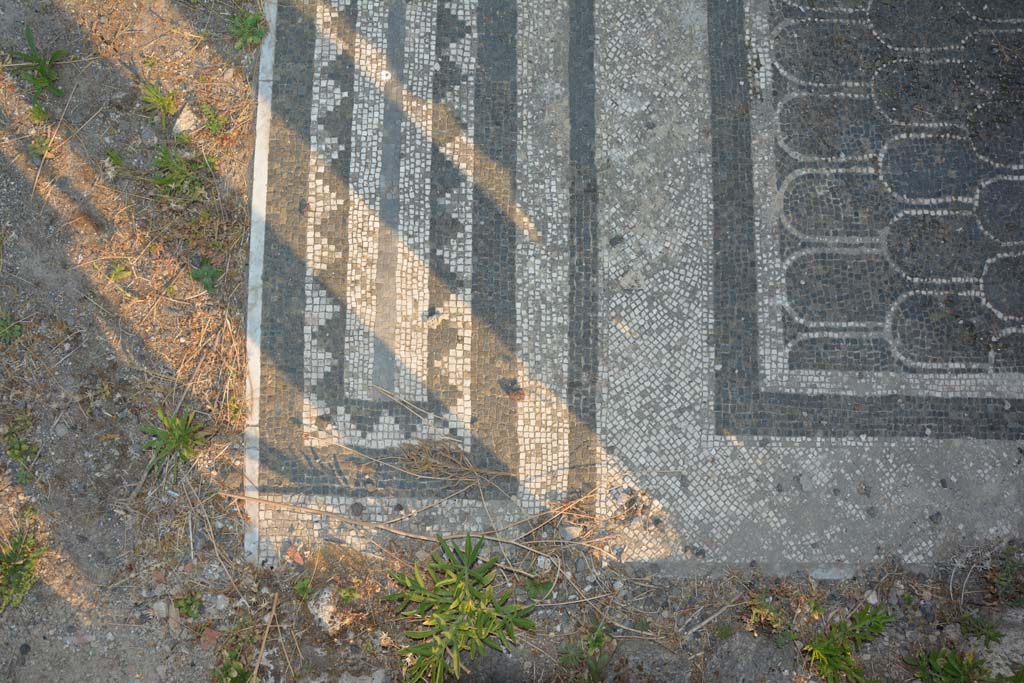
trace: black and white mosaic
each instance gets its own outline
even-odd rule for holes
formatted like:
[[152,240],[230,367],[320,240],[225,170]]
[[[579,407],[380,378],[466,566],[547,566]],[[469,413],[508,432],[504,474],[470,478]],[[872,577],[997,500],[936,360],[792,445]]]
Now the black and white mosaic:
[[[258,557],[275,564],[289,545],[333,540],[361,545],[367,532],[328,513],[428,533],[502,528],[557,502],[584,495],[608,533],[607,558],[834,568],[894,555],[908,562],[933,562],[964,542],[1018,533],[1024,520],[1019,441],[1024,431],[1024,121],[1024,12],[1014,0],[652,0],[642,3],[584,0],[278,0],[262,289],[259,437]],[[405,448],[443,442],[488,476],[485,486],[458,486],[408,469]]]

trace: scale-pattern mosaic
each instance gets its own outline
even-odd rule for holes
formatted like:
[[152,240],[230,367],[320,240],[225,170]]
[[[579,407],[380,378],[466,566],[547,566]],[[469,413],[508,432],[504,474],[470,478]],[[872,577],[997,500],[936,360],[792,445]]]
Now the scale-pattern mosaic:
[[[1012,227],[1024,221],[1018,197],[1024,186],[1024,129],[1013,112],[1024,93],[1021,54],[1015,47],[1024,37],[1020,8],[1011,3],[913,2],[823,2],[803,4],[783,0],[751,4],[743,16],[744,43],[724,48],[712,94],[720,106],[744,109],[732,136],[718,135],[719,157],[737,155],[740,170],[717,184],[717,357],[724,361],[718,375],[717,414],[720,428],[730,432],[787,435],[960,436],[1013,437],[1022,433],[1022,330],[1019,315],[1024,293],[1014,273],[1024,266],[1024,250]],[[740,59],[743,71],[729,70]]]
[[[918,7],[866,2],[844,4],[841,11],[820,3],[812,8],[777,2],[758,44],[766,58],[753,94],[773,102],[772,119],[752,143],[776,157],[775,166],[763,168],[759,233],[767,255],[760,262],[762,350],[766,386],[800,391],[872,394],[895,392],[1020,398],[1024,390],[1021,274],[1023,267],[1020,197],[1024,189],[1024,130],[1018,113],[1024,85],[1020,77],[1024,11],[988,3],[930,2]],[[917,9],[927,20],[910,19]]]

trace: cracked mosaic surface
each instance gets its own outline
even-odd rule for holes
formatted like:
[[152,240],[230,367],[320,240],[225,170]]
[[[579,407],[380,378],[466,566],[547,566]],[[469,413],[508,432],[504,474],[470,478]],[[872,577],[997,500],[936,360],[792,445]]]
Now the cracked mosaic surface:
[[[755,561],[771,568],[844,566],[895,556],[912,563],[934,562],[960,545],[1020,532],[1024,514],[1020,439],[1024,426],[1024,131],[1018,106],[1024,94],[1024,14],[1013,0],[745,0],[619,2],[612,0],[279,0],[275,59],[263,303],[259,483],[259,558],[276,564],[288,545],[334,540],[360,545],[370,532],[340,521],[340,516],[427,532],[497,529],[557,502],[595,490],[593,513],[610,523],[608,550],[619,559],[669,562],[694,569]],[[459,486],[412,472],[404,455],[410,446],[442,440],[488,476],[486,486]]]

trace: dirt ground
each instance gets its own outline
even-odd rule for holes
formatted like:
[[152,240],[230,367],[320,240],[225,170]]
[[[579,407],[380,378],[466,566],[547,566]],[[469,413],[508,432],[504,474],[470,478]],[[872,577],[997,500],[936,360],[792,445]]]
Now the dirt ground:
[[[396,589],[386,574],[425,559],[432,545],[395,537],[363,557],[339,547],[294,556],[291,568],[268,573],[241,561],[242,509],[229,495],[241,491],[245,285],[257,50],[237,49],[228,29],[233,17],[257,7],[230,0],[6,0],[0,6],[0,315],[19,326],[0,346],[0,541],[28,527],[45,543],[36,583],[19,606],[0,611],[0,680],[21,683],[51,681],[243,681],[226,675],[225,661],[264,681],[401,681],[404,624],[384,595]],[[885,635],[861,653],[866,673],[888,680],[911,680],[904,658],[927,649],[971,647],[1011,666],[1024,619],[1014,608],[1024,597],[1018,554],[966,548],[961,561],[929,577],[911,576],[893,565],[846,582],[760,578],[755,571],[709,579],[659,577],[655,568],[618,567],[591,556],[577,531],[586,522],[561,512],[530,532],[551,552],[544,556],[528,545],[504,549],[499,581],[513,583],[530,574],[539,606],[533,616],[538,625],[509,656],[496,654],[472,666],[472,680],[585,680],[585,664],[566,656],[574,642],[600,665],[589,680],[723,680],[810,680],[803,644],[864,604],[882,604],[895,618]],[[192,411],[206,438],[179,474],[147,472],[146,426],[158,423],[158,411],[177,416]],[[11,52],[27,50],[26,26],[42,51],[67,50],[58,65],[60,93],[34,94]],[[961,634],[963,614],[980,614],[1002,625],[1004,655]],[[188,169],[187,188],[160,186],[154,160],[172,153]],[[171,94],[162,117],[142,96],[148,85],[152,92]],[[1009,573],[1010,592],[992,593],[999,572]],[[31,447],[15,458],[14,439]]]

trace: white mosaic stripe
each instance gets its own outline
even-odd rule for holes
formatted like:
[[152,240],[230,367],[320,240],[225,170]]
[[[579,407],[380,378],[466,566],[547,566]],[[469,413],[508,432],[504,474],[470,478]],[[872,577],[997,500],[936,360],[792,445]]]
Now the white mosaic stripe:
[[441,146],[441,151],[456,163],[465,175],[461,184],[440,200],[464,228],[461,233],[443,247],[442,256],[452,271],[461,276],[464,286],[451,292],[449,299],[437,313],[446,319],[461,341],[453,348],[445,362],[445,369],[452,386],[462,387],[462,392],[448,408],[459,438],[463,440],[463,448],[469,450],[471,443],[470,427],[472,416],[471,389],[472,304],[471,284],[472,280],[473,170],[474,105],[477,32],[476,18],[477,0],[457,0],[449,4],[453,11],[470,29],[466,36],[448,46],[448,54],[464,75],[464,82],[436,105],[444,108],[464,124],[464,134],[453,138]]
[[262,42],[257,85],[257,103],[250,230],[246,327],[246,360],[245,403],[249,407],[244,433],[244,478],[243,493],[247,498],[244,504],[246,521],[244,535],[244,550],[247,561],[257,562],[259,557],[261,510],[259,502],[262,352],[263,281],[264,268],[270,134],[273,94],[273,71],[276,46],[277,0],[265,0],[264,9],[268,30]]
[[432,131],[431,100],[437,6],[437,0],[412,0],[406,4],[404,84],[408,94],[402,123],[401,162],[399,187],[400,209],[398,233],[408,250],[400,250],[397,266],[396,289],[397,322],[395,334],[399,364],[396,379],[397,394],[407,401],[427,401],[427,392],[425,387],[428,331],[425,320],[429,302],[429,269],[416,266],[429,263],[431,135]]
[[[344,397],[365,401],[371,398],[374,351],[374,327],[376,319],[377,267],[380,224],[380,195],[381,153],[383,133],[384,94],[377,84],[380,74],[367,74],[357,66],[372,61],[376,54],[386,54],[387,4],[376,0],[365,0],[359,3],[355,32],[363,39],[354,46],[355,74],[350,181],[350,193],[360,196],[361,202],[351,202],[348,219],[348,262],[359,266],[349,268],[346,282],[347,294],[345,347]],[[339,426],[344,436],[349,436],[349,421],[342,419]]]
[[[624,560],[653,560],[683,555],[695,502],[681,475],[703,472],[707,429],[713,424],[713,351],[707,344],[714,325],[710,316],[711,272],[710,158],[706,53],[707,11],[703,3],[653,0],[637,5],[599,8],[595,13],[596,32],[595,61],[597,93],[597,154],[601,248],[600,281],[600,381],[598,395],[597,516],[623,520],[612,550]],[[751,512],[740,498],[722,501],[713,513],[732,521]],[[624,26],[665,25],[685,15],[684,31],[623,31]],[[712,481],[700,495],[716,495],[717,482]]]
[[343,93],[332,80],[323,76],[323,67],[338,57],[337,47],[327,34],[330,15],[337,15],[337,10],[320,3],[316,10],[317,35],[314,50],[314,66],[308,186],[309,208],[307,213],[304,342],[304,393],[307,397],[304,407],[304,435],[308,445],[323,446],[326,435],[315,426],[317,416],[328,408],[316,396],[316,387],[326,372],[338,362],[329,351],[319,348],[314,333],[330,321],[340,310],[340,305],[332,302],[326,291],[318,283],[318,273],[335,264],[338,256],[336,248],[320,230],[326,214],[340,206],[339,198],[324,182],[329,161],[337,158],[342,143],[335,137],[329,136],[320,122],[321,116],[335,108],[348,93]]
[[518,232],[516,251],[517,354],[519,361],[519,382],[525,396],[517,405],[520,491],[524,508],[533,512],[544,508],[547,497],[564,495],[568,485],[570,416],[566,404],[566,378],[568,363],[568,265],[569,191],[567,160],[569,156],[568,130],[562,123],[568,119],[568,73],[564,66],[568,58],[568,0],[553,0],[547,3],[520,2],[518,9],[517,78],[519,111],[517,151],[517,201],[520,208],[532,221],[539,239],[532,241],[524,231]]

